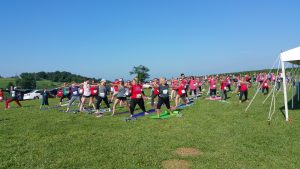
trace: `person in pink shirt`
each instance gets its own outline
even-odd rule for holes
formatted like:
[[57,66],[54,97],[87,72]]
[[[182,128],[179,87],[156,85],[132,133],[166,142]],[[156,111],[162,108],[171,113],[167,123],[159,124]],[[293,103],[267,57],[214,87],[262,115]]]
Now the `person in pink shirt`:
[[213,75],[209,81],[210,96],[211,97],[215,97],[217,93],[216,92],[217,87],[215,78]]
[[177,94],[178,79],[174,78],[173,78],[171,82],[171,86],[172,90],[171,93],[171,100],[175,100],[175,98]]
[[196,81],[193,75],[192,77],[191,75],[189,83],[190,95],[194,97],[196,97],[197,94],[196,93],[197,86]]
[[196,79],[196,83],[199,91],[199,95],[202,91],[202,80],[198,77]]

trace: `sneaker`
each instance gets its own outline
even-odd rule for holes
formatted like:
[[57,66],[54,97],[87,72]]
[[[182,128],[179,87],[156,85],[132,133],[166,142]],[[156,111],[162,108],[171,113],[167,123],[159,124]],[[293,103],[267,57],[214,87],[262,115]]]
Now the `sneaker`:
[[98,114],[100,115],[96,116],[96,118],[100,118],[104,115],[102,114]]
[[108,112],[111,112],[111,108],[108,108]]
[[149,113],[147,112],[145,112],[145,115],[149,115]]

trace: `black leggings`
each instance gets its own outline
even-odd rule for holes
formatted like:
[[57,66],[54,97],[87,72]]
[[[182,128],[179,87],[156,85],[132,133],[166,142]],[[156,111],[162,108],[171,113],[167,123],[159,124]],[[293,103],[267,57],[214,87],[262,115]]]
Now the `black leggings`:
[[161,109],[162,104],[165,104],[168,110],[169,108],[170,110],[170,102],[169,97],[165,98],[159,97],[158,100],[157,109]]
[[151,106],[154,106],[154,99],[159,95],[154,94],[154,92],[152,92],[151,99]]
[[202,92],[202,87],[201,86],[197,87],[199,88],[199,92]]
[[240,101],[242,101],[242,98],[244,94],[245,96],[245,100],[248,100],[248,91],[240,91]]
[[70,95],[71,97],[70,93],[69,95],[64,95],[60,98],[60,102],[62,102],[64,98],[68,98],[69,101],[71,99]]
[[190,90],[190,94],[191,96],[193,92],[195,96],[196,94],[197,96],[196,92],[196,89],[192,90],[191,88]]
[[109,107],[110,109],[109,101],[108,103],[108,98],[106,97],[103,98],[99,96],[96,96],[96,101],[97,99],[96,105],[96,109],[99,110],[100,106],[101,101],[102,103],[102,99],[105,103],[108,109]]
[[216,96],[216,89],[210,89],[210,96]]
[[262,88],[262,93],[265,94],[264,91],[266,90],[268,92],[266,94],[268,94],[269,90],[269,88]]
[[130,106],[130,112],[132,116],[134,113],[135,108],[137,104],[138,104],[140,108],[141,108],[143,112],[147,112],[146,111],[144,103],[144,101],[141,97],[141,99],[131,99]]

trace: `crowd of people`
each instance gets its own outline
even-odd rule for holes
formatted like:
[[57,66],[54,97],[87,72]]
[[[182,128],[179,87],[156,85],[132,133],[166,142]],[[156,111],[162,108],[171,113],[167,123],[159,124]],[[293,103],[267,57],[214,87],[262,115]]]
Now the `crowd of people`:
[[[238,94],[240,103],[248,100],[248,88],[255,86],[261,90],[262,95],[268,95],[270,86],[275,86],[277,91],[280,91],[282,80],[282,74],[266,73],[251,74],[251,76],[247,74],[243,76],[239,74],[233,75],[221,75],[196,77],[192,76],[186,77],[183,73],[179,77],[168,80],[165,78],[155,78],[149,82],[151,90],[150,95],[146,96],[143,87],[143,83],[137,79],[133,79],[132,81],[125,81],[123,78],[117,79],[112,83],[108,83],[104,78],[100,82],[96,82],[87,80],[80,84],[76,83],[68,84],[66,83],[58,89],[57,95],[60,99],[59,105],[61,106],[64,100],[68,100],[66,111],[67,113],[76,100],[78,102],[79,112],[81,112],[87,107],[92,107],[97,115],[96,117],[102,117],[103,113],[100,109],[100,105],[103,101],[107,109],[113,117],[116,113],[116,109],[117,105],[126,107],[129,111],[132,117],[134,115],[135,107],[138,105],[141,110],[146,114],[148,114],[144,100],[151,99],[151,107],[156,109],[158,117],[164,104],[170,113],[181,103],[188,104],[190,100],[202,96],[213,98],[218,98],[225,101],[228,99],[227,94],[229,92],[234,92]],[[0,101],[5,101],[5,109],[9,109],[9,103],[15,101],[19,107],[23,106],[19,103],[20,97],[20,92],[17,88],[12,86],[9,90],[0,89]],[[48,97],[53,96],[47,89],[43,89],[40,110],[45,106],[49,106]],[[287,74],[287,83],[294,82]],[[8,92],[10,96],[9,98],[5,99],[4,92]],[[171,106],[171,101],[175,101],[175,106]],[[155,101],[157,98],[157,105]]]

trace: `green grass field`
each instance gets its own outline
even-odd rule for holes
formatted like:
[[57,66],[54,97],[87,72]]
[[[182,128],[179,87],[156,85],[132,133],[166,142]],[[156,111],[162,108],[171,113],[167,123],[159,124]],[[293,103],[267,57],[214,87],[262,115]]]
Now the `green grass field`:
[[[166,160],[185,160],[190,164],[190,168],[248,168],[285,169],[300,168],[300,113],[299,109],[290,111],[291,122],[287,123],[280,109],[283,105],[283,96],[280,92],[277,101],[277,109],[269,126],[267,119],[270,101],[263,106],[264,96],[259,95],[248,112],[244,113],[247,103],[239,104],[237,94],[229,94],[229,103],[214,101],[209,101],[199,98],[194,105],[183,110],[181,118],[174,117],[162,120],[156,120],[144,117],[134,121],[126,122],[122,120],[130,114],[119,115],[112,118],[108,112],[104,117],[99,119],[87,114],[75,114],[60,112],[56,110],[38,111],[39,100],[21,102],[27,107],[21,109],[17,108],[13,102],[13,109],[3,111],[3,103],[0,107],[0,168],[101,168],[105,169],[109,168],[150,169],[163,168],[162,162]],[[195,148],[202,152],[199,156],[191,157],[181,157],[175,153],[177,148]],[[51,99],[49,104],[54,105],[58,103],[58,99]],[[253,90],[249,95],[253,97]]]

